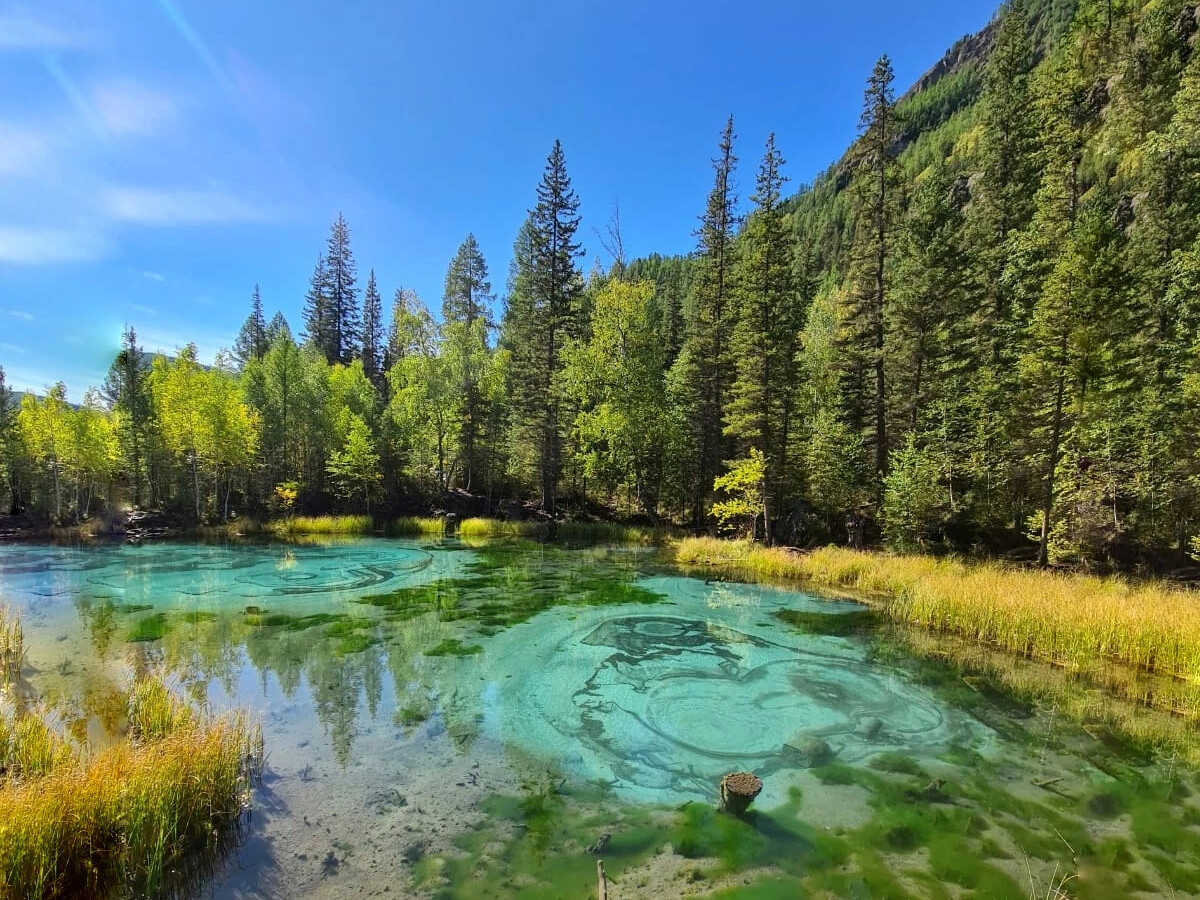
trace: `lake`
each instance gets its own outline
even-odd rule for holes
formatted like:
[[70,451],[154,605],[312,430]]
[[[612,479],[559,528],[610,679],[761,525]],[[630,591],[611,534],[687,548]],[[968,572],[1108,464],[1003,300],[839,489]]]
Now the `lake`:
[[[596,858],[604,859],[614,900],[648,897],[1047,897],[1058,886],[1072,897],[1191,896],[1200,892],[1200,806],[1193,772],[1170,754],[1153,755],[1096,724],[1002,689],[994,680],[930,659],[928,638],[913,641],[854,602],[788,589],[705,580],[671,568],[651,549],[480,542],[357,539],[337,542],[88,546],[17,545],[0,548],[0,600],[20,613],[27,637],[26,677],[73,731],[100,746],[122,732],[121,709],[112,700],[133,672],[164,669],[181,691],[217,710],[243,706],[262,722],[269,758],[241,844],[200,895],[217,898],[374,896],[580,898],[596,895]],[[715,812],[719,779],[736,770],[756,772],[765,785],[746,821]]]

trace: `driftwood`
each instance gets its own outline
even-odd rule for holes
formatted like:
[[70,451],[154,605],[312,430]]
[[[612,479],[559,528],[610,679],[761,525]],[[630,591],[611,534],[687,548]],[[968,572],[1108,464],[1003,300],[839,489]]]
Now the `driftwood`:
[[721,809],[737,816],[743,816],[753,801],[759,794],[764,786],[761,779],[751,773],[740,772],[728,774],[721,779],[720,786],[720,793]]
[[602,860],[597,860],[597,866],[598,888],[598,900],[608,900],[607,880],[604,869],[604,865]]

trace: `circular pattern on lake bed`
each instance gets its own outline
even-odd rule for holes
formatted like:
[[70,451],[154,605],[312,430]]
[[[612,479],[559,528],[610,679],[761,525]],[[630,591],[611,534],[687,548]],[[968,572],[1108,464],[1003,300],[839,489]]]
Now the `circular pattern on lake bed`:
[[555,747],[568,767],[584,777],[603,780],[661,803],[711,794],[720,775],[743,767],[763,775],[818,766],[831,761],[859,762],[884,751],[927,752],[977,733],[965,719],[947,711],[927,692],[896,671],[864,661],[843,639],[780,632],[786,643],[747,633],[717,621],[668,616],[622,616],[600,622],[582,638],[568,633],[538,654],[535,670],[517,671],[504,684],[516,707],[507,717],[519,742],[544,753]]
[[433,562],[433,553],[416,547],[381,544],[377,546],[200,546],[148,545],[107,549],[103,552],[82,550],[39,548],[7,556],[0,562],[0,577],[34,581],[22,590],[42,597],[76,593],[79,582],[111,591],[124,599],[156,604],[169,601],[172,596],[192,597],[213,596],[239,601],[266,598],[379,590],[395,580],[424,570]]

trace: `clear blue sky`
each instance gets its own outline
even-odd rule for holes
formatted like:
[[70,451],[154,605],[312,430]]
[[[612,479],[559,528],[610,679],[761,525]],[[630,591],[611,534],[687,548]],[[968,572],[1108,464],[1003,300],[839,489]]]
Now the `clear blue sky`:
[[865,79],[879,53],[891,54],[902,91],[957,38],[986,24],[995,0],[830,3],[813,0],[655,0],[466,2],[462,0],[294,0],[286,3],[261,0],[0,0],[0,359],[14,387],[38,389],[65,379],[73,397],[102,379],[125,322],[135,325],[147,349],[169,350],[193,340],[205,357],[232,343],[257,281],[269,314],[280,308],[298,333],[302,294],[331,222],[341,210],[349,221],[362,281],[374,266],[386,303],[397,286],[409,286],[437,309],[446,263],[467,231],[475,231],[502,293],[512,244],[554,139],[560,137],[582,206],[586,267],[601,248],[595,234],[618,202],[630,254],[686,252],[711,179],[710,159],[726,115],[735,115],[741,196],[748,195],[766,134],[775,130],[794,186],[810,179],[840,155],[855,131]]

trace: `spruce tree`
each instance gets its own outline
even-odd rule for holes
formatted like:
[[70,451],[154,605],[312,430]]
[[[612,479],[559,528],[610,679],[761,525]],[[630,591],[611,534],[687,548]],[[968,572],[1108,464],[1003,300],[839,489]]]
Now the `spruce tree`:
[[888,56],[880,57],[868,81],[860,123],[861,137],[856,148],[855,196],[857,205],[848,299],[843,341],[846,352],[848,419],[869,436],[878,490],[888,464],[887,406],[888,402],[885,357],[889,256],[899,200],[895,156],[899,131],[893,89],[894,73]]
[[579,223],[577,197],[571,186],[560,141],[556,140],[537,190],[537,202],[521,235],[526,245],[515,258],[514,284],[507,314],[515,317],[508,328],[520,352],[514,354],[514,386],[525,431],[535,438],[541,506],[549,516],[556,513],[558,483],[562,468],[562,434],[566,424],[557,378],[563,366],[562,352],[567,343],[583,334],[583,317],[581,313],[582,276],[575,262],[583,254],[575,238]]
[[303,312],[304,327],[303,334],[303,341],[320,351],[329,361],[329,350],[332,344],[332,302],[328,292],[328,281],[326,256],[319,255],[309,282],[309,288],[306,294]]
[[459,403],[458,453],[463,484],[470,490],[475,475],[482,469],[479,450],[480,432],[486,417],[482,384],[486,369],[489,334],[492,328],[490,304],[492,300],[491,289],[486,262],[473,235],[469,233],[449,265],[446,275],[442,309],[446,353],[451,357],[451,370],[458,383]]
[[697,233],[698,243],[682,358],[676,365],[687,367],[678,376],[690,384],[687,390],[697,401],[690,419],[692,450],[696,475],[690,504],[692,523],[698,527],[704,519],[714,480],[728,454],[723,431],[724,404],[733,375],[730,341],[735,315],[736,258],[735,231],[738,224],[736,188],[733,181],[737,160],[733,150],[735,137],[733,119],[730,115],[721,136],[717,156],[712,161],[715,177]]
[[353,360],[360,342],[361,317],[358,305],[356,283],[357,275],[356,266],[350,244],[349,227],[340,213],[331,230],[325,257],[325,285],[330,317],[326,357],[329,362],[347,364]]
[[772,513],[776,507],[788,440],[783,413],[786,400],[795,387],[795,337],[801,320],[794,291],[791,243],[785,230],[781,201],[785,179],[781,172],[783,161],[771,133],[758,173],[755,192],[750,199],[754,205],[741,238],[737,284],[738,311],[731,344],[735,373],[725,410],[725,434],[736,439],[739,459],[756,449],[763,455],[765,489],[762,494],[765,542],[772,543]]
[[374,270],[369,271],[368,280],[363,299],[361,334],[361,356],[364,372],[369,380],[378,388],[382,385],[384,352],[383,341],[382,307]]
[[147,381],[150,373],[149,361],[137,341],[136,331],[128,325],[122,334],[122,346],[111,366],[103,386],[103,395],[111,407],[120,413],[120,436],[128,463],[128,478],[135,508],[141,506],[144,480],[146,431],[152,412],[151,397]]
[[491,285],[488,279],[488,268],[474,235],[469,233],[450,262],[445,279],[442,312],[444,322],[461,322],[470,327],[478,320],[482,320],[491,328]]
[[239,366],[243,366],[252,359],[261,359],[270,345],[267,336],[267,324],[265,319],[259,287],[256,283],[252,296],[251,311],[243,325],[234,344],[233,355]]

